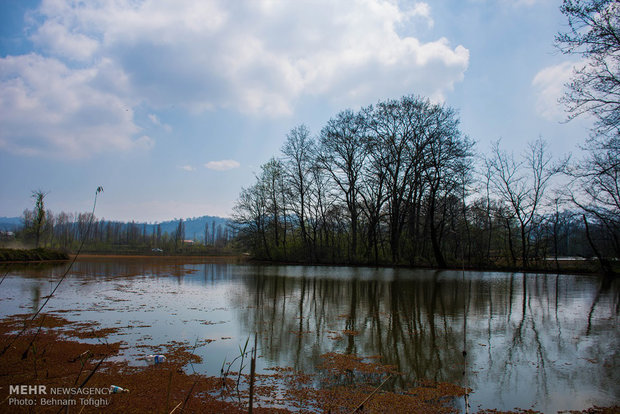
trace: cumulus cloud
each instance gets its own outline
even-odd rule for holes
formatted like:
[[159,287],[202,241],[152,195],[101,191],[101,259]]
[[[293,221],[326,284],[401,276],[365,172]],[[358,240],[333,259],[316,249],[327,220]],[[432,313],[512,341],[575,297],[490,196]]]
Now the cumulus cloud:
[[92,57],[99,45],[98,41],[80,33],[70,33],[69,28],[55,21],[45,21],[31,37],[32,42],[44,48],[52,54],[62,56],[71,59],[81,61],[87,60]]
[[556,121],[564,120],[566,116],[564,108],[558,101],[563,95],[565,91],[565,85],[569,82],[575,66],[575,62],[563,62],[563,63],[544,68],[537,73],[532,80],[532,84],[535,89],[537,94],[536,107],[537,113],[546,119]]
[[73,6],[60,0],[45,0],[39,11],[45,21],[38,31],[51,31],[47,22],[52,21],[56,32],[64,34],[45,38],[49,48],[70,57],[72,49],[65,46],[69,32],[73,42],[100,39],[98,51],[118,64],[130,79],[133,92],[154,106],[181,105],[195,111],[216,108],[230,108],[242,112],[277,116],[290,113],[301,96],[316,95],[351,105],[366,103],[386,94],[420,93],[426,95],[441,95],[461,79],[468,65],[469,53],[463,46],[454,47],[445,39],[424,43],[412,37],[401,37],[397,32],[398,25],[423,21],[432,26],[431,9],[426,2],[418,2],[409,7],[400,7],[396,2],[385,0],[359,0],[348,2],[325,0],[285,2],[263,1],[241,3],[212,1],[178,1],[171,3],[164,0],[101,2],[86,2]]
[[[44,0],[31,19],[30,37],[40,54],[18,57],[26,61],[46,61],[52,63],[52,75],[47,75],[45,65],[24,65],[25,72],[15,71],[8,77],[2,73],[3,102],[7,102],[7,95],[24,100],[16,120],[34,117],[40,125],[54,128],[26,128],[21,141],[5,132],[1,146],[35,150],[24,141],[33,134],[30,140],[79,153],[78,145],[89,136],[94,148],[128,148],[147,141],[136,139],[137,129],[132,120],[132,109],[140,105],[152,113],[173,106],[197,113],[207,110],[227,109],[256,116],[281,116],[291,114],[302,100],[309,97],[341,107],[353,107],[374,102],[378,99],[416,93],[439,100],[463,78],[469,62],[469,51],[461,45],[453,45],[445,38],[424,42],[414,37],[401,35],[398,29],[404,25],[419,25],[422,31],[433,25],[431,7],[425,2],[416,2],[407,6],[391,0],[355,0],[344,2],[325,0],[231,2],[215,0],[194,1],[188,0],[120,0],[112,2],[68,2],[61,0]],[[103,116],[90,124],[78,118],[78,106],[90,111],[90,120],[100,108]],[[60,108],[31,101],[42,95],[54,95],[62,104]],[[49,77],[52,82],[33,85],[33,79]],[[116,143],[110,146],[102,137],[111,137],[111,128]],[[67,97],[60,96],[59,89],[67,91]],[[155,117],[150,119],[155,126],[160,121]]]
[[189,172],[195,171],[195,168],[193,166],[189,165],[185,165],[177,167],[181,169]]
[[219,161],[210,161],[205,164],[206,168],[218,171],[224,171],[240,167],[240,163],[234,160],[221,160]]
[[[508,6],[516,8],[523,7],[530,7],[535,5],[538,3],[550,3],[554,0],[499,0],[504,4]],[[498,1],[496,0],[469,0],[469,2],[478,3],[490,3]]]
[[434,22],[431,16],[431,9],[427,2],[420,2],[415,4],[411,10],[407,14],[413,17],[418,16],[423,18],[426,20],[428,27],[434,27]]
[[140,129],[133,123],[133,111],[128,103],[115,94],[107,92],[93,85],[99,70],[96,66],[84,69],[71,69],[57,59],[30,54],[21,56],[10,56],[0,59],[0,140],[0,147],[15,153],[31,155],[49,155],[76,158],[103,151],[123,151],[138,148],[146,149],[152,146],[152,140],[147,136],[136,137]]

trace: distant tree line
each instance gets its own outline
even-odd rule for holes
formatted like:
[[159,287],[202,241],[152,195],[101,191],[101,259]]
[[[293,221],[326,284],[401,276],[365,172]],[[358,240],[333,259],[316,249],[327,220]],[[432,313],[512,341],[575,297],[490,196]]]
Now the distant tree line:
[[234,230],[225,224],[205,220],[203,232],[190,236],[186,235],[186,221],[179,219],[173,231],[162,231],[162,223],[154,224],[113,221],[93,217],[91,213],[69,213],[61,212],[57,214],[44,209],[45,192],[37,191],[32,193],[36,204],[32,210],[26,209],[23,214],[23,227],[16,232],[15,239],[29,246],[58,248],[70,251],[75,250],[84,239],[86,251],[117,252],[141,252],[159,249],[168,253],[198,253],[205,250],[213,251],[227,247],[234,236]]

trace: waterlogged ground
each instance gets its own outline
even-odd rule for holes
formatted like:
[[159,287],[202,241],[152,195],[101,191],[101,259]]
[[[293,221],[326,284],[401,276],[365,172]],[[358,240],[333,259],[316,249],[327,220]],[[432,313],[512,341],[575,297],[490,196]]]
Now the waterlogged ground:
[[[268,266],[188,260],[123,258],[80,259],[45,307],[46,314],[67,320],[72,328],[64,337],[78,337],[92,347],[121,343],[108,360],[140,370],[147,366],[146,354],[164,353],[187,374],[197,373],[221,379],[222,368],[227,381],[239,378],[232,374],[240,369],[240,348],[253,348],[255,333],[258,348],[257,371],[273,390],[264,400],[274,399],[277,390],[286,386],[285,377],[299,384],[305,378],[304,392],[333,392],[343,385],[366,386],[368,396],[385,378],[389,378],[370,400],[377,405],[391,390],[407,396],[413,384],[450,396],[443,401],[454,410],[465,412],[464,388],[473,390],[467,396],[471,412],[486,409],[513,410],[517,408],[551,412],[620,404],[619,333],[617,328],[620,299],[618,282],[604,282],[596,276],[551,275],[330,267]],[[27,314],[41,307],[65,270],[66,266],[5,268],[0,276],[8,272],[0,288],[0,318]],[[342,404],[352,404],[344,390],[339,391]],[[250,373],[248,358],[243,359],[243,373]],[[247,378],[243,377],[241,391],[247,394]],[[363,372],[365,364],[382,372]],[[340,372],[329,374],[329,368],[341,366]],[[296,409],[284,400],[278,406]],[[315,411],[331,407],[316,404]]]

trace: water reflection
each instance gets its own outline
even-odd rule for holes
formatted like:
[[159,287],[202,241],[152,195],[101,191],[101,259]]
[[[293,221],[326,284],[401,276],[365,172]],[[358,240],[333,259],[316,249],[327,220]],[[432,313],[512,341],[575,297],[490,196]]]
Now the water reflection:
[[[382,362],[395,366],[403,375],[390,385],[395,388],[420,378],[457,383],[475,389],[470,399],[473,410],[479,407],[504,409],[525,408],[552,411],[616,404],[620,401],[618,355],[620,336],[616,327],[620,305],[619,281],[605,281],[593,276],[550,275],[330,267],[260,266],[196,261],[107,259],[79,261],[49,306],[53,309],[82,309],[86,319],[88,310],[95,309],[100,320],[133,329],[121,340],[161,343],[172,338],[194,341],[196,335],[218,339],[205,352],[204,371],[216,375],[227,353],[256,332],[264,366],[288,366],[314,373],[323,353],[334,352],[381,357]],[[0,311],[7,316],[17,304],[35,309],[51,289],[50,281],[58,280],[66,268],[61,266],[47,269],[14,270],[0,293]],[[203,325],[207,319],[219,323]]]
[[[402,372],[401,385],[419,377],[468,385],[477,391],[471,401],[487,405],[489,400],[496,400],[495,408],[531,407],[543,410],[569,409],[577,400],[617,402],[620,396],[616,385],[620,377],[617,372],[619,336],[616,327],[619,301],[617,283],[604,283],[593,277],[561,275],[536,275],[466,272],[429,272],[397,270],[346,269],[332,268],[258,267],[248,272],[254,276],[244,279],[248,290],[233,298],[238,308],[238,317],[247,332],[258,332],[264,353],[276,364],[291,364],[297,369],[310,372],[315,369],[319,355],[331,351],[369,356],[379,354],[384,362],[395,366]],[[254,306],[250,308],[240,307],[249,300]]]

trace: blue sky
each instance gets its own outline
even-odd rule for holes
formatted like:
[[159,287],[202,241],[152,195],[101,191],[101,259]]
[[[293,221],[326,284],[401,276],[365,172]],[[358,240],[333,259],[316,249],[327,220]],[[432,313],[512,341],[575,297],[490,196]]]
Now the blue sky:
[[340,110],[368,105],[381,100],[415,93],[459,109],[463,132],[475,140],[481,154],[499,137],[507,150],[522,153],[528,142],[543,136],[555,156],[576,152],[588,133],[588,119],[564,123],[565,114],[557,101],[576,61],[560,54],[553,47],[554,33],[565,29],[565,20],[559,11],[560,0],[474,0],[388,1],[381,0],[217,1],[120,0],[116,1],[2,0],[0,10],[0,216],[16,216],[32,205],[31,190],[47,190],[47,206],[54,211],[89,211],[96,187],[105,187],[98,204],[96,216],[120,220],[155,221],[204,215],[229,216],[241,187],[250,185],[260,165],[279,152],[288,131],[303,122],[315,133]]

